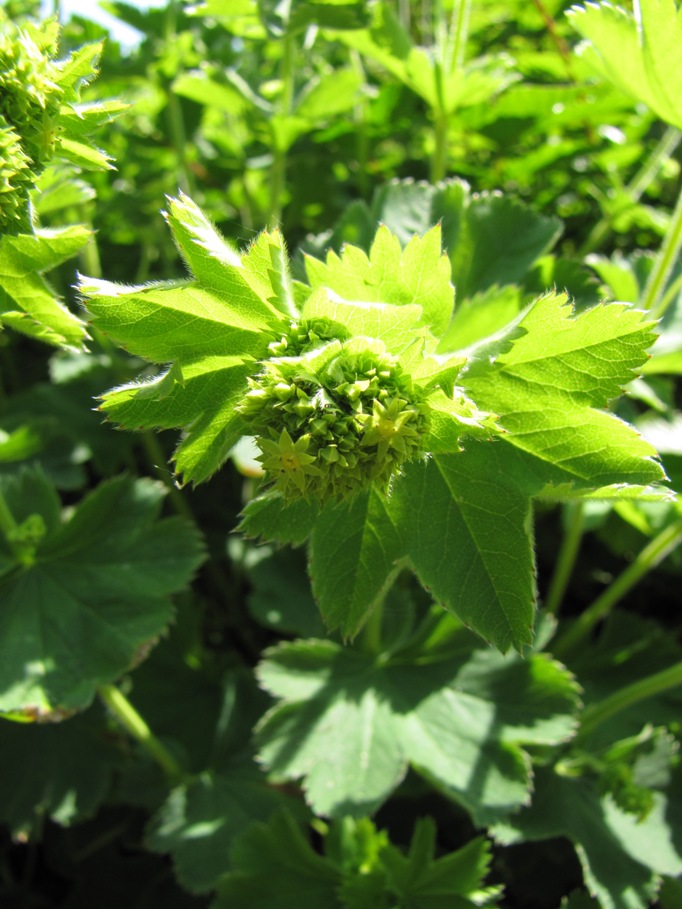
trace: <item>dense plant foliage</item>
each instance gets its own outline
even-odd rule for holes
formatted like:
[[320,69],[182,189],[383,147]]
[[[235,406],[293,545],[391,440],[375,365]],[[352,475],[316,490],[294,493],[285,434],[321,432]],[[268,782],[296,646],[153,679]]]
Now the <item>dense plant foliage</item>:
[[682,332],[682,201],[680,167],[682,13],[673,0],[638,0],[623,10],[605,3],[348,0],[210,0],[143,11],[119,1],[107,7],[141,34],[137,46],[125,49],[88,18],[41,21],[36,8],[8,0],[0,14],[0,476],[0,895],[3,905],[342,909],[500,906],[530,909],[677,909],[682,903],[682,768],[679,757],[682,660],[679,632]]

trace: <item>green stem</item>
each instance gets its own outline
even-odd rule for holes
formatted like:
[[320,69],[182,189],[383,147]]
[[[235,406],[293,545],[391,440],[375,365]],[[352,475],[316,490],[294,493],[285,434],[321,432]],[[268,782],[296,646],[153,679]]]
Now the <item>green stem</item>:
[[435,40],[438,46],[437,59],[434,70],[436,85],[437,104],[432,109],[434,125],[434,148],[431,160],[430,177],[432,183],[438,182],[446,176],[448,163],[447,137],[449,120],[448,100],[446,96],[446,83],[453,72],[463,68],[467,44],[471,6],[471,0],[454,0],[449,27],[445,27],[444,13],[440,4],[436,4],[435,10],[436,18],[434,30]]
[[[369,140],[367,127],[368,111],[368,103],[363,92],[360,102],[354,108],[358,186],[361,196],[366,199],[369,195],[370,185],[368,170],[369,152]],[[351,65],[363,82],[366,82],[366,74],[359,53],[355,50],[351,50],[350,55]]]
[[2,493],[0,491],[0,530],[8,541],[11,539],[12,535],[16,533],[18,529],[18,525],[11,512]]
[[[178,97],[172,90],[171,85],[166,85],[165,90],[167,103],[168,121],[171,139],[180,163],[179,185],[184,193],[194,198],[196,194],[196,186],[193,174],[189,165],[186,153],[188,146],[184,121],[181,104]],[[171,45],[176,37],[177,27],[177,0],[169,0],[166,12],[164,35],[166,45]]]
[[669,525],[647,544],[634,561],[626,569],[605,591],[574,623],[560,638],[553,650],[555,656],[562,658],[586,638],[597,623],[605,617],[619,600],[640,581],[642,577],[659,565],[682,541],[682,518]]
[[583,525],[584,507],[582,502],[572,502],[566,507],[567,525],[545,602],[545,611],[556,616],[571,575],[577,556],[583,532]]
[[110,683],[98,687],[99,696],[120,724],[147,752],[156,762],[171,780],[180,780],[184,775],[183,769],[174,757],[156,737],[149,728],[145,721],[119,689]]
[[167,459],[156,435],[150,431],[146,431],[141,434],[141,440],[150,466],[166,487],[171,501],[176,512],[180,515],[193,522],[195,521],[191,508],[174,482],[170,471],[167,466]]
[[[283,146],[273,130],[273,161],[270,184],[270,198],[267,222],[270,229],[276,227],[281,221],[285,183],[288,147]],[[291,113],[294,91],[294,68],[295,46],[294,38],[288,30],[282,41],[282,57],[280,65],[280,76],[282,91],[279,108],[279,113],[284,119]]]
[[82,272],[90,277],[97,278],[102,278],[101,256],[100,257],[96,234],[93,227],[92,220],[89,216],[86,206],[83,204],[78,207],[78,220],[87,226],[92,233],[86,245],[80,253],[80,260]]
[[471,0],[455,0],[453,7],[448,39],[444,62],[445,72],[449,73],[456,69],[461,69],[464,63],[469,26],[471,7]]
[[436,183],[444,179],[447,171],[448,152],[447,143],[448,116],[439,111],[434,110],[434,149],[431,161],[430,177],[431,183]]
[[614,715],[638,702],[649,698],[676,687],[682,684],[682,660],[669,668],[637,681],[619,690],[599,703],[589,707],[584,711],[578,737],[582,738],[590,733],[601,724]]
[[360,649],[368,653],[376,655],[382,653],[383,647],[382,633],[384,604],[388,593],[394,584],[406,564],[404,560],[400,560],[389,575],[362,631],[360,642]]
[[[639,200],[658,173],[664,162],[668,160],[677,147],[682,137],[682,133],[673,127],[669,127],[640,169],[624,190],[628,199],[635,203]],[[585,241],[577,252],[578,257],[583,257],[599,248],[612,230],[614,213],[607,218],[601,218],[594,226]]]
[[682,246],[682,187],[672,216],[670,225],[664,241],[645,286],[642,298],[640,302],[640,307],[651,312],[652,316],[659,318],[664,313],[660,304],[663,293]]
[[661,314],[665,312],[669,306],[677,296],[682,288],[682,273],[668,286],[657,307],[656,308],[656,313]]

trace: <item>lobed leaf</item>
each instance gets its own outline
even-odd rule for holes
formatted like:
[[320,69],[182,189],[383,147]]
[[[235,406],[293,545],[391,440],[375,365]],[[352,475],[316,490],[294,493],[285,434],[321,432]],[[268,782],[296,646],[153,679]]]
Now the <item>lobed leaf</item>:
[[[97,685],[114,680],[134,662],[137,654],[155,640],[172,618],[171,594],[183,588],[204,556],[194,528],[179,518],[157,520],[163,494],[157,483],[118,478],[100,485],[74,511],[69,520],[55,527],[53,496],[41,480],[42,499],[36,502],[36,513],[45,523],[46,533],[28,564],[13,567],[5,556],[6,569],[1,581],[4,601],[0,613],[0,711],[42,715],[58,711],[83,709],[92,701]],[[12,510],[22,488],[38,475],[26,472],[18,478],[0,477],[0,485]]]
[[492,650],[423,659],[424,654],[379,661],[375,657],[322,641],[301,641],[271,649],[257,671],[261,684],[280,701],[258,726],[259,757],[275,779],[302,779],[306,795],[316,813],[338,817],[348,813],[356,817],[377,809],[390,795],[406,773],[408,762],[471,812],[479,825],[503,816],[527,801],[530,784],[527,758],[521,746],[525,742],[557,743],[572,734],[576,687],[562,668],[541,658],[504,657]]
[[328,506],[320,512],[312,531],[309,554],[309,565],[313,594],[319,604],[322,615],[330,631],[339,627],[345,637],[353,637],[365,622],[373,607],[380,600],[395,569],[396,563],[405,553],[399,526],[399,519],[393,508],[393,501],[374,491],[354,497],[351,502]]
[[505,843],[542,839],[566,835],[574,844],[584,872],[586,885],[605,909],[644,909],[649,906],[660,884],[660,874],[678,875],[682,870],[682,859],[675,847],[671,821],[666,819],[667,799],[658,793],[655,797],[656,808],[645,820],[638,822],[633,816],[618,809],[608,796],[602,798],[589,780],[560,775],[547,768],[537,768],[534,801],[516,817],[494,828],[493,832],[497,839]]
[[225,769],[220,772],[206,771],[190,781],[172,790],[148,829],[149,845],[155,851],[172,853],[177,878],[186,889],[194,893],[203,893],[212,890],[229,866],[229,850],[234,838],[255,822],[267,820],[274,810],[285,802],[285,797],[267,784],[255,767],[244,764]]
[[306,268],[311,288],[326,287],[347,302],[374,303],[421,306],[424,315],[418,324],[423,324],[436,334],[440,334],[450,321],[453,307],[453,297],[448,259],[441,254],[441,236],[439,227],[434,227],[422,237],[413,236],[402,250],[399,240],[383,225],[377,232],[368,256],[356,247],[346,247],[340,256],[333,252],[328,253],[326,264],[309,256],[306,260]]
[[573,7],[567,14],[572,24],[587,41],[581,48],[583,55],[590,65],[614,85],[637,101],[646,103],[661,119],[682,129],[682,78],[678,64],[680,43],[682,39],[682,15],[673,0],[639,0],[635,17],[619,7],[604,2],[587,4],[583,7]]
[[408,465],[403,479],[396,485],[394,494],[399,503],[394,506],[404,518],[406,552],[419,579],[445,607],[502,651],[512,646],[518,649],[531,641],[535,599],[530,500],[522,485],[516,486],[514,476],[505,472],[504,448],[498,443],[475,443],[460,454],[435,456],[425,463]]
[[24,836],[38,830],[46,817],[63,826],[85,819],[97,810],[108,794],[117,759],[105,738],[105,724],[95,709],[60,723],[36,724],[16,723],[0,718],[0,817],[16,836]]

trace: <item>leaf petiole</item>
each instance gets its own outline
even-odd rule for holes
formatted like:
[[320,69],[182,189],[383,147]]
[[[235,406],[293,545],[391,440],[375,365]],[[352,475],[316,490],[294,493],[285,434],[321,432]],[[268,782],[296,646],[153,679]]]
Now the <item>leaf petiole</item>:
[[584,508],[582,502],[574,502],[567,505],[567,526],[558,555],[554,571],[548,591],[545,603],[546,612],[553,615],[557,614],[572,572],[577,557],[583,530],[583,514]]
[[[641,308],[649,311],[653,317],[660,318],[664,313],[663,300],[664,290],[671,273],[682,247],[682,191],[681,189],[664,242],[655,261],[654,266],[646,283],[640,304]],[[666,297],[667,303],[672,302],[672,298]]]
[[154,734],[145,721],[121,691],[113,683],[98,686],[98,694],[112,714],[120,724],[147,752],[161,768],[171,781],[181,780],[185,775],[184,771],[175,758]]
[[574,623],[560,639],[553,649],[553,654],[562,659],[586,638],[595,625],[607,615],[616,603],[650,571],[657,567],[682,541],[682,518],[667,526],[654,539],[649,542],[630,565]]
[[583,738],[604,722],[617,713],[642,700],[652,697],[682,684],[682,660],[669,668],[639,680],[619,690],[599,703],[589,707],[584,711],[578,737]]

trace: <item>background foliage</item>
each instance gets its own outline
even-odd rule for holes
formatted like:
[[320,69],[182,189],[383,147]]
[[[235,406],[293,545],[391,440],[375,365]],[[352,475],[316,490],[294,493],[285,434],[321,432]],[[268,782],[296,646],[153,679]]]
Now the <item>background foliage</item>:
[[[260,907],[523,907],[527,909],[682,907],[682,772],[679,755],[682,668],[679,623],[682,319],[680,163],[682,14],[673,0],[575,6],[558,1],[217,0],[145,10],[112,0],[105,7],[141,32],[139,45],[124,49],[87,17],[41,24],[37,7],[6,0],[0,21],[0,531],[0,896],[3,906]],[[431,333],[438,346],[420,380],[434,400],[455,382],[480,410],[441,408],[429,438],[431,461],[408,464],[386,499],[373,489],[332,510],[309,499],[290,501],[268,492],[238,416],[243,387],[290,307],[312,317],[330,312],[353,333],[369,333],[370,315],[343,301],[376,302],[371,330],[392,350]],[[452,427],[469,418],[472,438]]]

